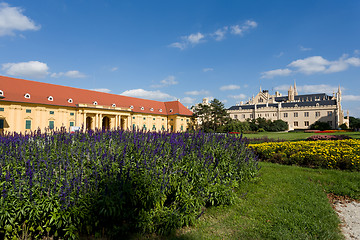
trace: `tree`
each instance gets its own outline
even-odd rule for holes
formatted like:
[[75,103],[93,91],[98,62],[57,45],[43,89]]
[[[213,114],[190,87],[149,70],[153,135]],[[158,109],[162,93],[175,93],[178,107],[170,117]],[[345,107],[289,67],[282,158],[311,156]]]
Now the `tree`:
[[245,121],[246,122],[242,122],[238,120],[231,119],[228,123],[219,128],[219,131],[222,132],[237,132],[242,133],[248,131],[250,131],[250,126],[249,122]]
[[349,120],[349,124],[351,129],[360,129],[360,118],[351,117],[350,115]]
[[272,120],[267,120],[264,118],[258,118],[256,119],[247,119],[247,121],[249,124],[251,131],[264,131],[273,132],[284,131],[288,130],[288,123],[282,120],[278,120],[270,121]]
[[317,121],[316,122],[311,125],[310,124],[310,129],[314,130],[318,130],[322,131],[332,129],[329,123],[325,122]]
[[201,130],[205,132],[217,132],[221,130],[222,126],[226,124],[231,120],[227,111],[225,108],[223,103],[221,103],[218,99],[214,99],[209,103],[211,104],[199,104],[195,107],[193,108],[194,110],[194,117],[198,119],[198,124],[197,129]]

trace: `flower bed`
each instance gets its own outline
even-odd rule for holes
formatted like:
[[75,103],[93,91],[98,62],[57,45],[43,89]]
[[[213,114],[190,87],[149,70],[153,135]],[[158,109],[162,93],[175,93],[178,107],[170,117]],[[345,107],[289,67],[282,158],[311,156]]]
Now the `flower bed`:
[[265,161],[291,165],[293,164],[301,166],[329,168],[360,171],[360,140],[356,139],[352,139],[346,140],[331,141],[327,140],[321,141],[307,141],[289,142],[271,143],[251,144],[249,145],[258,155],[261,160]]
[[326,140],[336,140],[353,139],[349,136],[345,135],[314,135],[309,137],[305,140],[311,141]]
[[157,232],[163,233],[193,222],[202,214],[205,206],[231,203],[236,195],[232,190],[244,180],[255,175],[258,170],[256,157],[244,141],[235,136],[203,134],[180,134],[160,133],[117,131],[78,133],[70,134],[63,132],[54,133],[50,135],[38,133],[30,135],[10,135],[0,138],[0,237],[11,238],[25,234],[32,238],[42,238],[46,236],[65,238],[76,238],[81,234],[98,236],[105,232],[107,236],[116,236],[130,231]]

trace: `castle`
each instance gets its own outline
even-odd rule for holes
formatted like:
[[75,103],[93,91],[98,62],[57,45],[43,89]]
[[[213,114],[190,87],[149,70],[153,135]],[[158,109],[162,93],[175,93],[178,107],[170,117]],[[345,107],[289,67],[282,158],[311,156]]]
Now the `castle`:
[[126,129],[137,129],[149,131],[166,131],[177,132],[186,131],[192,112],[189,110],[178,101],[162,102],[118,95],[51,84],[0,76],[0,132],[14,132],[23,133],[33,131],[39,129],[43,130],[48,129],[57,129],[64,128],[69,131],[82,129],[113,129],[117,128]]
[[240,104],[233,106],[228,109],[231,118],[243,121],[250,119],[263,118],[271,120],[282,120],[288,123],[289,127],[289,130],[304,129],[308,129],[311,125],[317,121],[326,122],[334,129],[338,129],[340,125],[345,124],[349,127],[349,118],[345,119],[341,104],[341,90],[339,85],[337,93],[333,93],[333,97],[324,93],[314,94],[298,95],[296,84],[294,82],[294,86],[290,86],[287,96],[282,96],[279,92],[275,92],[275,95],[271,95],[268,90],[260,90],[258,94],[250,99],[246,103],[240,102]]

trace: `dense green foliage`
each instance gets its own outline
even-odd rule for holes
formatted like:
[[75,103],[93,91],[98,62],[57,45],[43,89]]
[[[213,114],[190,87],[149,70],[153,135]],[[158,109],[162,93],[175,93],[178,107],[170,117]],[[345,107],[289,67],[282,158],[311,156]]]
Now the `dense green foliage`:
[[351,129],[355,129],[359,130],[360,128],[360,118],[350,117],[349,118],[349,124]]
[[316,122],[310,125],[310,129],[313,130],[318,130],[322,131],[327,130],[333,129],[332,128],[329,123],[320,121],[316,121]]
[[214,99],[208,104],[199,104],[195,107],[193,107],[194,114],[192,118],[197,119],[197,123],[193,121],[191,128],[196,130],[200,130],[207,133],[212,132],[222,132],[221,128],[229,122],[232,121],[228,113],[223,104],[218,99]]
[[243,180],[253,177],[258,171],[257,162],[252,151],[247,148],[247,144],[236,136],[212,135],[200,133],[188,134],[129,132],[117,131],[77,133],[73,134],[62,132],[47,134],[36,133],[24,136],[17,134],[0,137],[0,236],[9,239],[25,234],[33,238],[41,238],[45,236],[58,236],[62,238],[76,238],[81,234],[105,235],[114,237],[136,231],[164,233],[185,225],[192,224],[202,213],[205,206],[228,204],[233,202],[236,197],[233,189],[241,184]]
[[249,122],[245,121],[246,122],[242,122],[238,120],[235,120],[231,119],[228,123],[224,125],[219,129],[221,133],[222,132],[227,133],[231,132],[235,132],[242,133],[250,131],[250,126]]
[[313,169],[260,162],[261,171],[257,177],[247,184],[240,186],[237,193],[242,199],[235,204],[230,206],[209,208],[195,227],[180,229],[175,237],[166,239],[267,239],[343,239],[339,229],[339,219],[329,203],[325,193],[333,193],[340,196],[349,196],[360,200],[360,174],[356,172],[320,169]]
[[285,121],[281,120],[273,120],[275,121],[264,119],[266,118],[259,118],[255,119],[251,119],[253,120],[248,119],[247,121],[249,122],[250,126],[250,130],[254,132],[258,131],[259,132],[265,132],[263,131],[271,132],[275,132],[284,131],[288,130],[288,125]]

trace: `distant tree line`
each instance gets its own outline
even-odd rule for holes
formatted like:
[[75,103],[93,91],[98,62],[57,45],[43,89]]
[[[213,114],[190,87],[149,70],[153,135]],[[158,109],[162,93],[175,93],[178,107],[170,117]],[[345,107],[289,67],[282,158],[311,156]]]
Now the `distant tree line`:
[[284,131],[288,130],[288,125],[285,121],[279,120],[266,120],[265,118],[249,119],[243,122],[235,119],[231,119],[229,114],[222,103],[218,99],[214,99],[208,104],[199,104],[192,108],[194,113],[193,119],[190,125],[189,129],[194,130],[200,130],[206,132],[217,132],[221,133],[228,132],[241,132],[268,131],[273,132],[280,131]]

